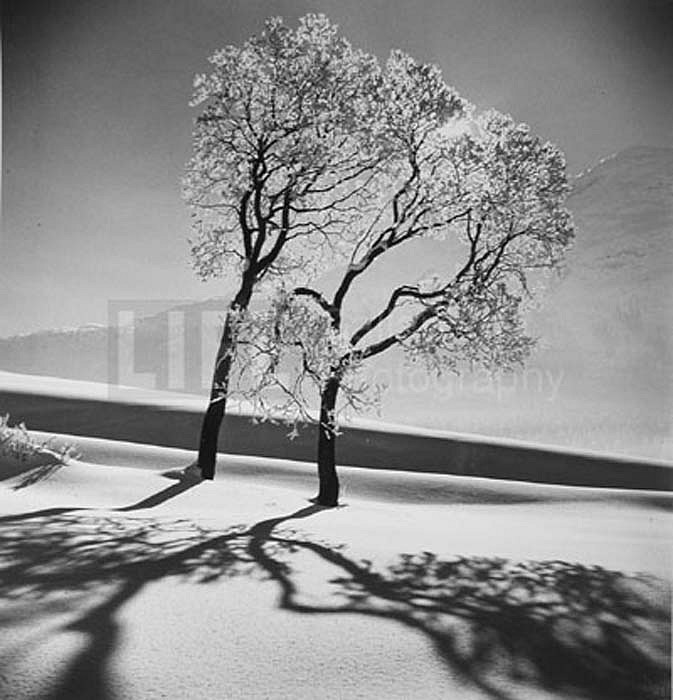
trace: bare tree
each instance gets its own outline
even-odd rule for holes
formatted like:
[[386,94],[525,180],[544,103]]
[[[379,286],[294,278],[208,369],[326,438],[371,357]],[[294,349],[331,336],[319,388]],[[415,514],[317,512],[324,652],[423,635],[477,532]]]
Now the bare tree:
[[245,312],[258,285],[277,278],[306,280],[340,250],[337,234],[366,209],[370,183],[385,157],[372,127],[372,107],[380,82],[378,63],[368,55],[353,48],[322,15],[306,15],[294,31],[278,19],[267,20],[263,32],[240,47],[228,46],[211,57],[212,73],[196,76],[193,105],[201,108],[193,133],[193,154],[184,178],[184,196],[192,212],[191,254],[195,270],[202,279],[224,277],[236,279],[236,290],[229,304],[214,369],[209,404],[203,420],[197,464],[203,478],[213,478],[219,432],[226,407],[231,366],[236,351],[238,321]]
[[[360,408],[371,399],[371,390],[362,373],[364,363],[394,347],[402,347],[412,359],[424,362],[430,371],[461,371],[463,367],[511,368],[524,362],[535,342],[525,331],[522,314],[544,273],[559,267],[573,235],[571,217],[563,205],[568,189],[563,156],[556,147],[541,140],[509,117],[492,111],[463,121],[464,129],[449,128],[450,114],[436,105],[446,103],[446,89],[436,71],[395,53],[387,65],[383,92],[390,95],[383,133],[398,156],[378,182],[382,187],[379,211],[361,221],[352,247],[350,262],[333,292],[329,295],[310,285],[282,291],[265,313],[250,320],[245,334],[249,358],[258,381],[252,395],[260,412],[292,418],[316,418],[310,411],[313,392],[320,395],[317,462],[320,486],[316,501],[328,507],[338,504],[339,484],[336,471],[337,397],[342,394],[342,405]],[[355,281],[368,272],[379,258],[417,238],[453,239],[460,243],[461,257],[444,261],[442,272],[429,281],[416,278],[392,289],[383,307],[364,321],[349,325],[342,312]]]

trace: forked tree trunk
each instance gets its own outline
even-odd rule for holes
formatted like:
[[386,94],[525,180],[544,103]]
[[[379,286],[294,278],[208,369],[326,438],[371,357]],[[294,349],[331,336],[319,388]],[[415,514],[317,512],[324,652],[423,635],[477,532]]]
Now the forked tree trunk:
[[340,381],[337,377],[331,377],[326,383],[321,396],[320,423],[318,427],[318,463],[319,491],[316,501],[319,505],[334,507],[338,505],[339,491],[339,483],[336,470],[335,448],[336,444],[336,427],[335,410]]
[[247,310],[252,292],[252,284],[245,279],[241,288],[229,307],[216,358],[211,387],[209,402],[202,424],[200,437],[198,458],[197,462],[202,478],[210,480],[214,479],[219,435],[223,419],[225,415],[230,372],[236,343],[234,323],[234,317],[238,312]]

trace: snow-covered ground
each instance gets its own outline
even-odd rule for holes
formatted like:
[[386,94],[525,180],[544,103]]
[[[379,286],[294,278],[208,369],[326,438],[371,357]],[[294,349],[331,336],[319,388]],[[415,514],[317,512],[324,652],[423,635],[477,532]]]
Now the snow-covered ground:
[[326,511],[307,502],[316,487],[312,464],[241,456],[222,456],[214,483],[180,479],[180,471],[194,456],[187,451],[92,439],[77,439],[86,460],[38,467],[18,472],[6,463],[0,490],[0,696],[17,700],[42,698],[115,700],[165,698],[581,698],[668,698],[670,667],[671,494],[542,485],[442,475],[343,468],[344,507]]

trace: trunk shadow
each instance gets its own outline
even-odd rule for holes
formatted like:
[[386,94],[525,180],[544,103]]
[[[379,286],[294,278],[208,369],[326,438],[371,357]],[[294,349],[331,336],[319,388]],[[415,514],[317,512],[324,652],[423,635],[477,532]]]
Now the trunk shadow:
[[131,505],[114,509],[119,512],[126,512],[155,507],[189,490],[198,485],[201,482],[191,477],[186,477],[180,479],[175,483]]

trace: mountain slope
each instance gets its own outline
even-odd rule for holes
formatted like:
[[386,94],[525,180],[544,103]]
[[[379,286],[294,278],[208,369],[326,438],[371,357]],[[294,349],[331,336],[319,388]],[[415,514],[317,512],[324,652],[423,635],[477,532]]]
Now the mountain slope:
[[[553,280],[538,309],[530,314],[529,326],[542,341],[526,369],[511,377],[491,378],[482,374],[434,379],[417,368],[407,366],[399,354],[389,355],[373,368],[374,376],[390,385],[383,404],[384,419],[446,429],[478,432],[662,457],[673,454],[669,418],[673,409],[673,344],[670,332],[673,304],[673,150],[637,147],[614,154],[575,178],[569,204],[576,224],[576,240],[563,278]],[[125,383],[140,383],[139,373],[152,373],[159,387],[199,392],[205,391],[217,340],[218,314],[225,308],[223,299],[182,306],[177,314],[147,312],[136,326],[133,372]],[[71,331],[50,331],[0,340],[0,369],[100,381],[119,380],[119,357],[114,354],[115,337],[102,328],[88,328]],[[353,291],[350,310],[358,316],[376,310],[394,285],[419,274],[426,275],[453,261],[452,250],[437,241],[420,241],[378,266]],[[321,284],[327,288],[334,284],[338,273],[327,274]],[[184,369],[174,367],[176,353]]]
[[[640,148],[629,149],[606,160],[576,179],[569,205],[573,212],[576,228],[576,243],[569,256],[567,277],[553,289],[535,320],[551,348],[556,348],[556,363],[563,362],[575,380],[606,390],[616,387],[671,393],[672,350],[669,330],[673,305],[673,149]],[[546,357],[552,361],[552,352]]]

